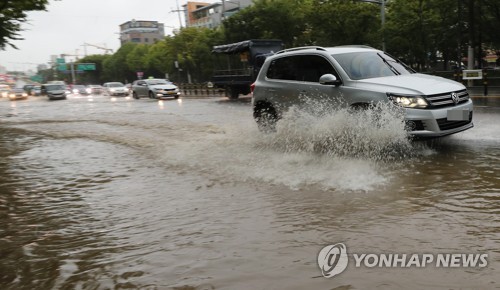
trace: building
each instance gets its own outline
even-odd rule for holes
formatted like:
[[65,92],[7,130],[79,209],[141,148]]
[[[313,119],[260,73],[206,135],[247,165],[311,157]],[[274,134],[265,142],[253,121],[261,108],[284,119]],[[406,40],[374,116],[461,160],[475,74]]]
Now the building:
[[165,36],[164,28],[164,24],[154,21],[132,20],[120,25],[120,37],[121,45],[130,42],[134,43],[151,44],[155,43],[157,41],[162,40]]
[[225,0],[211,4],[203,2],[194,2],[188,1],[187,4],[183,5],[185,15],[186,27],[199,27],[214,28],[219,26],[225,18],[229,17],[240,10],[253,4],[253,0],[235,0],[233,1]]

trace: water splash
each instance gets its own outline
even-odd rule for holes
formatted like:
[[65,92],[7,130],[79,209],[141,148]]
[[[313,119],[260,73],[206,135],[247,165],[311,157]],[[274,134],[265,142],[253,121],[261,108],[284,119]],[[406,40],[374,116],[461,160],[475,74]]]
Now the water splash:
[[315,153],[337,157],[367,158],[371,160],[386,161],[405,159],[412,156],[415,151],[411,139],[405,129],[404,116],[404,111],[388,103],[382,103],[374,104],[365,109],[356,110],[328,102],[308,98],[306,106],[301,106],[301,110],[296,106],[290,108],[283,116],[277,125],[277,132],[273,134],[264,134],[258,146],[264,148],[273,148],[287,153],[296,152],[304,152]]

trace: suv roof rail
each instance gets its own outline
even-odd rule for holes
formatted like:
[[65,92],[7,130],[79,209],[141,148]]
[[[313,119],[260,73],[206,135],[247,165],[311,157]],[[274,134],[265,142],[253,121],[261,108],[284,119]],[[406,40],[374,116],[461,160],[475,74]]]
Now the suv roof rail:
[[367,48],[374,49],[373,47],[365,45],[341,45],[336,47],[345,47],[360,48]]
[[302,50],[309,49],[313,49],[325,51],[327,50],[323,47],[319,46],[304,46],[302,47],[298,47],[286,49],[279,51],[275,54],[285,53],[286,52]]

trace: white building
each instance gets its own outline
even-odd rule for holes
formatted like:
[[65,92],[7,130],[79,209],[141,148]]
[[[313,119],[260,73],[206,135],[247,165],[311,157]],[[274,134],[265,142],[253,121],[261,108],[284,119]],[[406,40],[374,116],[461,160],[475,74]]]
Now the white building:
[[147,44],[152,44],[157,41],[162,40],[165,36],[164,28],[164,24],[160,23],[156,21],[133,20],[124,23],[120,25],[120,37],[121,45],[129,42]]

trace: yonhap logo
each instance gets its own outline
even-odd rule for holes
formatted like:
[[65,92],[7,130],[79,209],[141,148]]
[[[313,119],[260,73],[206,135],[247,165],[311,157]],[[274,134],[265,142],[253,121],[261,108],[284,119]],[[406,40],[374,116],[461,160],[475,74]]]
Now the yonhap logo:
[[[358,268],[362,267],[369,268],[398,268],[415,269],[428,267],[443,268],[484,268],[488,266],[488,253],[376,253],[350,253],[353,260],[352,268]],[[323,276],[327,278],[331,278],[343,272],[347,267],[349,259],[346,247],[344,243],[338,243],[323,247],[318,254],[317,261]]]
[[342,243],[338,243],[334,245],[329,245],[325,247],[319,252],[318,257],[318,264],[321,270],[324,277],[329,278],[333,277],[343,272],[347,268],[348,262],[348,258],[346,246]]

